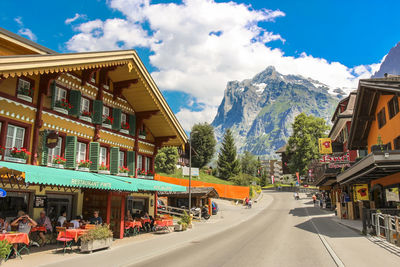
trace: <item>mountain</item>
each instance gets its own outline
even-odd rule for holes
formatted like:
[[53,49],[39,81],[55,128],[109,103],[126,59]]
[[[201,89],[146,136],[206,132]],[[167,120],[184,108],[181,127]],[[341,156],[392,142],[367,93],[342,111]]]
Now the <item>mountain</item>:
[[392,48],[386,56],[380,67],[379,71],[378,71],[371,77],[374,78],[383,78],[385,73],[395,75],[400,75],[400,41],[397,45]]
[[296,75],[283,75],[276,71],[274,67],[270,66],[252,78],[241,81],[229,81],[224,93],[224,97],[220,105],[216,116],[212,124],[215,128],[217,139],[221,140],[225,130],[229,127],[233,132],[239,152],[249,151],[256,155],[265,155],[271,157],[276,157],[275,151],[285,144],[291,133],[291,126],[296,116],[302,112],[324,118],[329,121],[337,104],[339,98],[330,94],[327,86],[315,80]]

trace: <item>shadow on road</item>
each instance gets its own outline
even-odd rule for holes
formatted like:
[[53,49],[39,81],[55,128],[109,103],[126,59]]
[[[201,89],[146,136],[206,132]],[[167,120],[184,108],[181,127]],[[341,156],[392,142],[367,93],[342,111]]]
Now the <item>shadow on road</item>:
[[303,230],[317,234],[319,234],[318,233],[314,226],[312,222],[315,224],[318,229],[319,233],[320,234],[326,236],[333,238],[359,237],[361,235],[352,230],[339,226],[334,222],[333,222],[331,218],[327,217],[314,217],[305,222],[299,224],[294,227],[296,227]]
[[[312,216],[319,215],[323,215],[330,214],[318,208],[310,208],[302,207],[300,208],[295,208],[290,210],[289,213],[290,214],[294,216],[301,217],[305,217],[309,215]],[[308,214],[307,212],[308,210]]]

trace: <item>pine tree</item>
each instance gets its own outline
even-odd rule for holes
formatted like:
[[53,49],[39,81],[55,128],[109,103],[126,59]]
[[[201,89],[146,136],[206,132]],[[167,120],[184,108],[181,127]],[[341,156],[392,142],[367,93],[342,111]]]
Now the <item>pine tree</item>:
[[218,156],[217,166],[219,175],[220,178],[227,180],[231,177],[237,175],[240,171],[240,164],[237,158],[236,145],[235,147],[233,136],[231,130],[227,129],[224,135],[220,152]]
[[192,153],[192,166],[201,168],[207,165],[211,160],[215,153],[216,140],[215,139],[213,126],[207,123],[200,123],[196,124],[192,127],[191,136],[191,142],[193,149],[196,153]]

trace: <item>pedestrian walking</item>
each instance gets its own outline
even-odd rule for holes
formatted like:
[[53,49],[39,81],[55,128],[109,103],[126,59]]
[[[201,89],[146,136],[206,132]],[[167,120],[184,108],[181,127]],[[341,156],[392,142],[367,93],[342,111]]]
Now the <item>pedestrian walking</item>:
[[245,206],[248,207],[249,203],[249,199],[250,198],[246,197],[245,202]]
[[316,202],[316,198],[317,198],[315,194],[314,193],[312,197],[313,201],[314,206]]

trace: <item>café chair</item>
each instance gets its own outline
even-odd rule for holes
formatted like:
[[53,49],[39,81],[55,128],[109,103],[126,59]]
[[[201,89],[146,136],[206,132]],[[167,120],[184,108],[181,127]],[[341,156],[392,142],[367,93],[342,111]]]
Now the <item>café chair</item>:
[[[58,234],[57,241],[63,242],[64,243],[63,250],[63,254],[65,254],[67,248],[71,248],[70,249],[72,253],[72,250],[73,238],[67,237],[66,234],[66,227],[56,227],[56,230]],[[60,235],[60,233],[64,233],[64,236]]]

